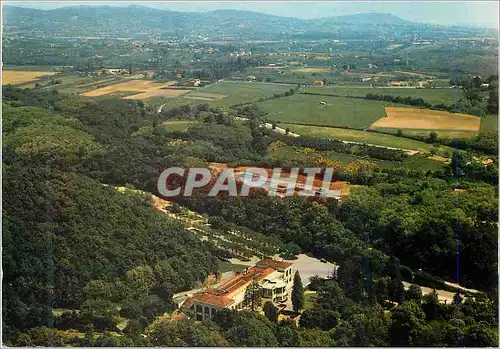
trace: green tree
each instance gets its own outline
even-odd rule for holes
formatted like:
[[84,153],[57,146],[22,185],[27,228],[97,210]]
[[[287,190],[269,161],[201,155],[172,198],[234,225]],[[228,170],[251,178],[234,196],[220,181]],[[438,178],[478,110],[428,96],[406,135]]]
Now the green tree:
[[278,309],[271,301],[267,301],[263,306],[263,310],[266,317],[272,322],[277,323],[279,314]]
[[295,323],[291,318],[287,320],[283,320],[279,322],[277,330],[277,337],[279,344],[279,346],[284,347],[297,347],[299,344],[299,335]]
[[418,304],[413,301],[408,301],[393,309],[391,317],[392,321],[389,331],[390,341],[392,346],[410,346],[417,345],[418,343],[420,332],[425,324],[425,314],[422,310],[419,304]]
[[262,289],[260,285],[259,285],[254,279],[250,285],[249,285],[245,291],[244,301],[245,305],[249,305],[252,311],[256,311],[255,310],[260,303],[260,301],[262,297]]
[[433,132],[430,132],[428,137],[427,140],[430,143],[436,143],[438,139],[438,136],[436,132],[432,131]]
[[388,291],[390,279],[389,277],[381,277],[376,281],[375,286],[375,293],[377,300],[382,305],[384,301],[389,300]]
[[292,303],[294,312],[297,313],[302,309],[303,309],[305,303],[304,294],[304,290],[300,276],[299,272],[297,271],[296,271],[294,276],[292,292],[291,299],[292,297]]
[[473,324],[466,329],[461,345],[468,347],[498,347],[499,343],[498,334],[497,329],[490,328],[486,322],[479,322]]

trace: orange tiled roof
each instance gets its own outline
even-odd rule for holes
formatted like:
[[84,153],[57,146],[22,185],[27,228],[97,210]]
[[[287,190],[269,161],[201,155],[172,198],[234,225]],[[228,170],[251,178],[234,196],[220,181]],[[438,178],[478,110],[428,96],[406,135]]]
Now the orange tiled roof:
[[287,268],[291,266],[292,266],[293,263],[284,261],[280,261],[268,258],[267,258],[260,261],[255,265],[260,266],[265,266],[273,268]]
[[225,307],[229,305],[234,302],[233,300],[226,296],[222,296],[206,292],[201,292],[203,293],[196,294],[193,299],[196,301],[213,305],[220,307]]
[[[204,303],[211,304],[220,307],[226,307],[232,303],[231,294],[246,287],[254,280],[258,282],[262,281],[266,277],[275,271],[275,269],[268,267],[265,269],[255,267],[251,267],[246,273],[238,275],[229,280],[225,283],[221,285],[216,289],[211,288],[199,293],[195,294],[192,299],[188,304],[188,308],[191,306],[193,301],[198,301]],[[185,302],[187,303],[189,299]]]

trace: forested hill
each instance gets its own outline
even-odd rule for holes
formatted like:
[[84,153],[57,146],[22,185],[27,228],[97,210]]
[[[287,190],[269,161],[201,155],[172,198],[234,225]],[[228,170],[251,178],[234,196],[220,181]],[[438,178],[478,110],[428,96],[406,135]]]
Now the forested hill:
[[[125,131],[116,123],[117,132],[108,133],[108,137],[88,134],[84,123],[71,115],[70,101],[51,93],[25,103],[41,107],[19,107],[15,104],[3,104],[3,227],[2,231],[3,285],[3,337],[6,341],[20,331],[39,326],[68,326],[57,322],[66,321],[52,316],[52,310],[59,308],[79,311],[83,324],[93,323],[97,328],[115,328],[119,310],[128,317],[149,321],[156,315],[173,309],[171,293],[189,289],[217,270],[215,247],[202,242],[180,224],[154,209],[151,204],[151,197],[118,192],[111,186],[105,185],[100,177],[103,170],[102,159],[119,140]],[[122,109],[118,117],[130,127],[125,115],[140,118],[140,113],[134,109]],[[65,115],[55,112],[53,106],[60,111],[64,110]],[[50,110],[42,107],[51,104]]]
[[[295,18],[275,16],[257,12],[230,10],[220,10],[209,12],[178,12],[131,5],[126,7],[96,6],[75,6],[46,10],[39,10],[9,6],[3,7],[4,25],[4,33],[8,35],[75,36],[89,37],[93,36],[142,38],[146,36],[179,35],[183,37],[192,35],[229,36],[239,35],[249,37],[256,35],[299,34],[311,32],[327,32],[339,38],[379,38],[382,34],[389,37],[413,30],[422,33],[431,29],[436,33],[441,32],[442,36],[450,34],[445,27],[436,28],[429,25],[407,21],[388,13],[368,13],[352,15],[336,16],[308,20]],[[481,29],[464,28],[460,30],[454,29],[450,35],[463,36],[465,31],[481,36]]]
[[[3,266],[3,339],[6,344],[21,346],[365,346],[495,346],[498,342],[497,263],[498,171],[495,167],[473,166],[468,154],[457,156],[453,164],[433,171],[411,170],[404,168],[380,169],[367,158],[343,165],[324,157],[323,152],[308,148],[305,162],[293,156],[284,161],[272,156],[269,150],[281,142],[273,131],[260,128],[262,115],[255,105],[214,109],[205,104],[186,106],[162,114],[140,101],[106,98],[93,100],[41,89],[20,89],[6,85],[3,89],[3,213],[2,228]],[[201,192],[179,203],[209,216],[221,229],[244,228],[279,244],[278,252],[294,256],[302,251],[340,265],[336,278],[315,281],[313,288],[318,291],[317,301],[302,312],[299,328],[295,323],[247,311],[220,311],[213,322],[165,321],[173,312],[172,293],[188,290],[212,273],[220,272],[217,257],[228,258],[231,250],[203,241],[152,207],[149,195],[116,192],[113,187],[120,184],[154,193],[159,174],[167,166],[204,167],[209,161],[235,165],[335,167],[335,179],[363,185],[353,189],[349,198],[340,204],[334,199],[279,198],[259,195],[226,199],[209,197]],[[440,304],[435,292],[424,297],[416,285],[405,292],[403,280],[432,288],[451,290],[443,280],[455,281],[457,247],[460,254],[460,284],[482,290],[472,298],[468,292],[456,298],[457,304]],[[170,131],[159,117],[188,119],[192,125],[185,131]],[[460,239],[457,245],[456,227],[460,227]],[[246,114],[248,122],[234,118]],[[456,190],[456,172],[461,190]]]

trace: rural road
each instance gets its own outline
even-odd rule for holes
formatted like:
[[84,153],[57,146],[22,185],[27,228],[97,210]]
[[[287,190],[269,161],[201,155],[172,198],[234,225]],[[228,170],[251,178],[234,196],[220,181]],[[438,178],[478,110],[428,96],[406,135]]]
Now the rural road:
[[[264,126],[268,129],[270,129],[276,132],[283,134],[286,134],[286,130],[282,128],[277,127],[273,130],[272,125],[271,123],[264,123]],[[295,133],[289,132],[288,135],[292,137],[299,137],[299,135]]]
[[157,112],[158,114],[161,113],[161,112],[163,108],[167,103],[162,104],[158,109]]

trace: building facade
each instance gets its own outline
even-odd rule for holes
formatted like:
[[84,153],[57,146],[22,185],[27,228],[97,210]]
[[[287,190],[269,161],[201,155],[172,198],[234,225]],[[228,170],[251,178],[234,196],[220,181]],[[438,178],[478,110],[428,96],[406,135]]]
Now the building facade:
[[181,310],[195,320],[200,321],[210,319],[221,309],[229,309],[240,310],[244,308],[245,294],[247,287],[254,282],[260,285],[262,289],[262,298],[268,300],[279,303],[286,301],[288,294],[286,290],[293,278],[292,269],[293,264],[289,262],[273,260],[274,259],[263,259],[257,263],[254,267],[248,268],[245,272],[234,277],[216,288],[210,288],[195,294],[191,297],[188,297],[181,307]]

